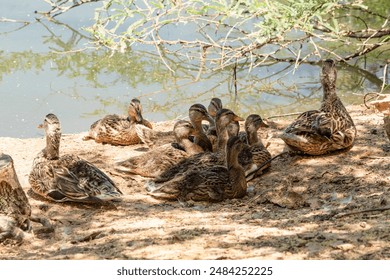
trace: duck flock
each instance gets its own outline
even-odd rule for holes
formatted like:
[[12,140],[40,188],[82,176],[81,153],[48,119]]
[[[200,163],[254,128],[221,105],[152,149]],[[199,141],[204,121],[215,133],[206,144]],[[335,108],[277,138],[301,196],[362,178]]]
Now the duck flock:
[[[116,163],[115,169],[121,175],[135,174],[148,178],[145,182],[145,192],[153,197],[166,200],[219,202],[226,199],[241,198],[247,194],[247,182],[269,171],[273,158],[258,136],[258,130],[268,126],[258,114],[251,114],[245,119],[245,131],[240,131],[239,122],[244,120],[229,109],[223,107],[220,98],[213,98],[207,108],[201,104],[194,104],[189,109],[189,120],[178,120],[171,131],[167,132],[153,130],[151,123],[143,118],[141,102],[137,99],[132,99],[128,109],[128,116],[108,115],[92,124],[84,141],[91,140],[104,144],[121,145],[145,144],[150,148],[147,152]],[[60,202],[101,203],[107,201],[115,202],[121,200],[122,192],[108,175],[91,163],[73,154],[61,155],[59,151],[61,136],[60,122],[55,114],[47,114],[41,127],[45,130],[46,146],[34,159],[29,177],[29,182],[34,193],[51,201]],[[347,150],[352,147],[356,136],[356,128],[352,119],[336,93],[336,81],[337,75],[335,62],[331,60],[324,60],[320,76],[323,89],[323,98],[320,109],[303,112],[286,128],[280,137],[286,144],[286,153],[293,154],[322,155],[341,150]],[[4,214],[17,204],[0,197],[0,214]],[[202,124],[205,120],[209,125]]]

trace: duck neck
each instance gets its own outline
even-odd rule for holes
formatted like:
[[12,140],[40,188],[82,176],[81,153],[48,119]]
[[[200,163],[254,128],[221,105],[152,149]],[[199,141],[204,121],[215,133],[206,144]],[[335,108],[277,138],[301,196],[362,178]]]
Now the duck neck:
[[326,76],[324,76],[322,81],[323,93],[323,101],[332,100],[337,98],[336,91],[336,84],[334,79],[334,81],[330,78]]
[[194,143],[187,138],[185,138],[180,140],[180,143],[185,150],[189,155],[192,155],[203,152],[203,149],[198,145]]
[[249,130],[249,129],[246,131],[248,139],[248,144],[251,145],[255,144],[259,142],[260,142],[258,135],[257,136],[257,131],[255,130]]
[[212,145],[210,141],[204,131],[202,125],[202,120],[200,119],[191,119],[191,123],[193,126],[196,132],[195,141],[194,139],[195,144],[199,145],[205,151],[212,151]]
[[46,133],[46,146],[44,150],[43,151],[44,156],[48,159],[51,160],[58,159],[59,157],[59,149],[60,143],[61,133],[55,132],[50,132]]
[[226,163],[229,175],[229,179],[231,183],[232,187],[232,194],[233,198],[236,197],[241,197],[245,196],[247,189],[247,184],[244,170],[238,161],[238,154],[240,154],[236,151],[231,151],[227,150],[226,153]]
[[225,154],[226,150],[227,143],[228,139],[228,132],[226,128],[227,127],[218,127],[217,125],[217,151],[221,153]]

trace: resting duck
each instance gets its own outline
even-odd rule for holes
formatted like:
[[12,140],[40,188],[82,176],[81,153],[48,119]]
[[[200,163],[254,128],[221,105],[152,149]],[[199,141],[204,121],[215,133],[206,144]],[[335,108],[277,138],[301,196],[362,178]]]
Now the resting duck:
[[329,59],[323,62],[321,77],[321,81],[323,89],[323,98],[321,106],[319,110],[313,110],[302,113],[297,119],[286,128],[281,138],[288,146],[293,151],[311,155],[320,155],[339,150],[352,148],[356,134],[356,128],[351,117],[336,93],[336,81],[337,75],[335,62]]
[[198,134],[189,121],[179,120],[174,127],[174,133],[176,140],[184,150],[178,149],[171,144],[162,145],[143,154],[138,156],[136,156],[116,164],[116,170],[123,173],[140,175],[144,177],[155,177],[165,170],[177,163],[181,160],[191,155],[203,152],[203,149],[198,145],[189,140],[189,135],[195,136]]
[[[256,169],[271,159],[271,154],[263,144],[257,133],[260,127],[268,127],[268,125],[264,123],[262,119],[259,115],[255,114],[250,114],[247,118],[245,122],[245,129],[247,142],[250,147],[250,151],[252,155],[252,165],[249,171],[248,169],[246,173],[247,174]],[[256,173],[252,173],[249,177],[247,176],[248,181],[262,174],[264,170],[270,167],[271,163],[270,162],[261,169],[256,171]]]
[[29,180],[32,190],[39,195],[56,202],[62,202],[69,201],[89,203],[99,203],[109,200],[116,200],[120,198],[122,193],[115,185],[115,183],[104,173],[99,169],[90,163],[74,155],[67,155],[59,156],[59,150],[61,135],[60,123],[56,115],[52,114],[48,114],[40,128],[44,128],[46,136],[46,146],[38,155],[34,160],[32,170],[29,176]]
[[201,166],[208,166],[223,165],[225,161],[226,145],[228,138],[228,134],[227,127],[229,123],[242,120],[243,119],[239,117],[230,110],[228,109],[223,109],[218,112],[216,119],[216,123],[218,138],[218,142],[217,144],[218,148],[218,152],[206,152],[190,156],[182,161],[161,173],[155,180],[157,182],[163,182],[171,180],[175,177],[191,169],[195,169]]
[[141,141],[136,132],[135,127],[136,124],[140,124],[152,129],[152,125],[147,120],[143,119],[142,114],[142,107],[138,99],[132,99],[129,105],[128,110],[128,117],[121,116],[117,115],[108,115],[97,121],[91,125],[88,135],[83,138],[83,140],[93,139],[98,143],[117,145],[131,145],[141,143]]
[[224,165],[210,166],[201,166],[197,168],[188,170],[179,176],[163,183],[149,182],[146,188],[149,195],[158,198],[171,200],[188,201],[201,201],[218,202],[225,199],[240,198],[246,196],[247,184],[243,167],[238,162],[238,155],[244,147],[244,143],[236,136],[229,139],[226,148],[226,162]]

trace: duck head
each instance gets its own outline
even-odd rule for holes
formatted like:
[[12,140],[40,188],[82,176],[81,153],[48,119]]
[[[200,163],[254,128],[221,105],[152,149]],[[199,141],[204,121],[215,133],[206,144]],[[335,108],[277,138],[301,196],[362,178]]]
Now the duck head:
[[264,123],[264,122],[260,116],[256,114],[252,114],[248,116],[245,122],[245,130],[248,134],[248,132],[256,131],[261,127],[265,127],[263,128],[269,127],[268,125]]
[[46,116],[43,123],[38,126],[38,128],[43,128],[45,132],[46,138],[46,146],[44,150],[43,151],[44,156],[49,159],[55,159],[59,157],[59,150],[61,135],[61,128],[59,120],[57,116],[51,113],[47,115]]
[[142,123],[143,119],[142,114],[142,106],[139,100],[135,98],[133,99],[132,99],[129,105],[128,110],[129,119],[130,121],[134,121],[137,123]]
[[244,119],[238,116],[232,111],[229,109],[222,109],[220,110],[219,110],[216,116],[216,121],[217,129],[224,128],[228,125],[233,122],[243,121]]
[[223,107],[221,99],[217,98],[212,98],[208,107],[208,112],[211,116],[215,118],[218,111],[222,109]]
[[209,123],[214,123],[214,120],[207,111],[205,107],[201,104],[193,104],[189,109],[189,118],[191,122],[194,126],[200,125],[203,119],[204,120],[211,122]]
[[189,121],[181,120],[180,120],[176,122],[173,129],[174,134],[177,142],[180,142],[181,139],[186,139],[190,136],[194,136],[196,135],[196,131],[192,125]]

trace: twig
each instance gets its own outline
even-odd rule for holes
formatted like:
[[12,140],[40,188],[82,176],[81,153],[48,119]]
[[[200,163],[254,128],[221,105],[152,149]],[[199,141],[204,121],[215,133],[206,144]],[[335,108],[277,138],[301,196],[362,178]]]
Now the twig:
[[348,216],[353,215],[364,213],[380,211],[379,212],[390,210],[390,206],[382,208],[365,209],[365,210],[356,211],[347,213],[341,213],[334,215],[334,218],[339,218]]
[[387,69],[388,65],[387,63],[384,67],[383,76],[383,80],[380,93],[382,93],[386,84]]
[[375,95],[375,97],[373,97],[370,99],[369,100],[373,99],[374,98],[379,96],[380,95],[376,92],[370,92],[365,94],[363,99],[365,107],[368,109],[370,109],[370,105],[369,107],[366,102],[366,98],[371,95]]
[[104,231],[98,231],[94,232],[84,237],[76,239],[76,240],[71,241],[72,245],[73,244],[84,242],[87,242],[95,239]]
[[293,112],[295,113],[290,113],[286,114],[276,115],[268,117],[265,119],[270,119],[274,118],[285,117],[293,116],[302,114],[302,112]]
[[261,165],[257,168],[246,175],[246,178],[251,178],[252,175],[257,173],[258,171],[263,169],[264,167],[277,158],[286,154],[290,154],[290,152],[286,151],[288,152],[282,152],[268,160]]

